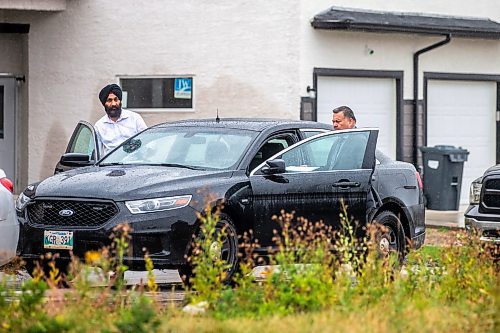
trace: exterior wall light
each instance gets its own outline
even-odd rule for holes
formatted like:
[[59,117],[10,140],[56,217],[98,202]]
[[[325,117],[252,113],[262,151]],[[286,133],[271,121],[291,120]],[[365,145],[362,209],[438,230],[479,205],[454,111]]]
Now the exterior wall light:
[[307,86],[306,90],[309,95],[309,96],[311,99],[315,99],[316,95],[316,89],[309,86]]

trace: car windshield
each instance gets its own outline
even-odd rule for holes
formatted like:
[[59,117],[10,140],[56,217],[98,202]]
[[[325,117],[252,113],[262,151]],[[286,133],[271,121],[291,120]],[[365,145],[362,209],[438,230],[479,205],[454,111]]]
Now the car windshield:
[[103,166],[110,165],[152,165],[171,166],[195,169],[232,169],[243,155],[252,139],[256,136],[256,132],[238,129],[219,128],[207,129],[196,127],[159,127],[149,129],[126,141],[114,151],[103,158],[99,165]]

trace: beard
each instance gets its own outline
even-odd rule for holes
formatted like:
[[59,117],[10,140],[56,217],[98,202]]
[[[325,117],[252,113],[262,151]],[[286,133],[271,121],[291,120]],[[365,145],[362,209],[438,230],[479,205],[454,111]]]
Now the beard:
[[105,110],[107,114],[110,118],[119,118],[121,114],[122,110],[120,106],[116,107],[105,107]]

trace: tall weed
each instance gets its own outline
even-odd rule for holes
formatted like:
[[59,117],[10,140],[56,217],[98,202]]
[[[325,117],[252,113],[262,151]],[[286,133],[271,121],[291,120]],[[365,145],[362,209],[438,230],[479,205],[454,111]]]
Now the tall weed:
[[[203,216],[200,236],[192,258],[196,274],[193,279],[193,290],[188,292],[187,300],[194,302],[207,301],[209,305],[207,315],[193,318],[172,307],[160,307],[153,297],[147,297],[141,292],[147,288],[154,293],[159,290],[151,271],[154,267],[150,257],[145,257],[148,273],[147,286],[138,290],[124,288],[123,273],[127,269],[123,259],[130,241],[129,227],[117,230],[112,248],[87,254],[84,262],[73,260],[68,288],[62,289],[56,265],[49,265],[47,270],[37,269],[34,278],[24,283],[18,292],[4,282],[0,284],[0,331],[13,332],[112,332],[197,331],[202,332],[225,331],[294,332],[319,331],[385,332],[390,331],[421,332],[497,332],[499,325],[497,317],[500,291],[498,257],[476,237],[461,237],[454,245],[428,251],[410,251],[403,267],[395,255],[381,256],[371,238],[358,240],[355,225],[347,219],[347,211],[343,211],[343,228],[336,231],[320,223],[314,223],[285,212],[275,219],[277,230],[273,256],[266,261],[268,272],[258,280],[251,273],[255,265],[261,264],[255,250],[258,246],[250,232],[240,239],[240,266],[231,286],[225,283],[226,263],[215,255],[225,230],[216,231],[218,213],[207,210]],[[94,286],[90,278],[97,265],[105,272],[114,272],[102,286]],[[378,226],[372,226],[367,232],[376,234]]]

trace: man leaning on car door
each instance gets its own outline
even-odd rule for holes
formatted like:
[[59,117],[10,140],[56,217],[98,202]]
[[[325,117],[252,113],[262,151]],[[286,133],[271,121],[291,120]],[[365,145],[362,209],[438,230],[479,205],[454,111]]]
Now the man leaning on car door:
[[108,84],[99,92],[99,99],[104,107],[106,114],[95,123],[95,129],[98,141],[105,155],[124,141],[147,128],[143,118],[137,113],[128,110],[122,109],[122,89],[116,84]]

